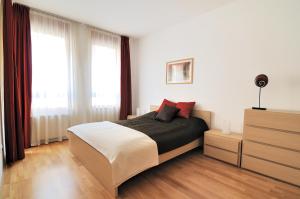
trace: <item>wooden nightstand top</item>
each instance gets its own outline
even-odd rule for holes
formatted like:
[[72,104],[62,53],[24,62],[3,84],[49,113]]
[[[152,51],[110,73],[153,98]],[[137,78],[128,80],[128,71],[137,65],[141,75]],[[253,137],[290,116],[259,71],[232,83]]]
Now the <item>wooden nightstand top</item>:
[[137,115],[129,115],[128,114],[127,119],[133,119],[137,117]]
[[233,133],[233,132],[229,134],[225,134],[221,132],[223,131],[216,129],[212,129],[207,131],[206,130],[205,134],[209,134],[217,136],[221,136],[223,137],[235,139],[240,140],[242,140],[242,134],[238,133]]

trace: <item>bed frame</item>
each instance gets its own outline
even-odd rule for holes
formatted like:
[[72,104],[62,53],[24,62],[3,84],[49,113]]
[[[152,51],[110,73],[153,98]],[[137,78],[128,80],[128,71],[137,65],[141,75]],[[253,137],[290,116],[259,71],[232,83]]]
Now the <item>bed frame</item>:
[[[113,185],[112,178],[112,170],[111,165],[105,156],[88,144],[83,140],[71,132],[68,132],[69,144],[69,148],[75,157],[79,159],[82,163],[98,180],[108,191],[113,197],[118,197],[118,188],[123,182],[117,185],[118,186]],[[159,164],[171,159],[193,149],[204,144],[201,138],[183,146],[170,151],[159,155]],[[207,111],[195,110],[194,109],[193,116],[202,118],[207,124],[210,129],[211,121],[211,112]],[[157,110],[159,106],[153,106],[153,105],[149,107],[151,111]],[[129,179],[128,177],[124,182]]]

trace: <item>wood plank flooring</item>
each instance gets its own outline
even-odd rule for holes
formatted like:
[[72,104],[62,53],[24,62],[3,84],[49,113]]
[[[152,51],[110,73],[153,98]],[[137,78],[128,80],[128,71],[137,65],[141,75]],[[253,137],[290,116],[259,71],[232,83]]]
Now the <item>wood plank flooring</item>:
[[[204,198],[215,199],[228,198],[233,199],[237,198],[248,199],[248,198],[263,199],[271,198],[300,199],[300,188],[259,175],[201,155],[198,149],[188,153],[149,170],[131,179],[122,185],[119,190],[119,198],[176,198],[184,199],[191,198]],[[1,188],[0,198],[45,199],[92,199],[111,198],[110,196],[102,186],[68,150],[68,141],[27,149],[26,152],[26,158],[5,169],[4,176]]]

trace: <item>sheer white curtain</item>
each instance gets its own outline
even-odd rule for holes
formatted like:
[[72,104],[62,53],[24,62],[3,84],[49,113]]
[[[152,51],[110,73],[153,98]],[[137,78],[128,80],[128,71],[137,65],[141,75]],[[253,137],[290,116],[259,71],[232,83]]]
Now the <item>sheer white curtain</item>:
[[56,140],[61,141],[65,136],[67,127],[70,125],[70,119],[69,117],[72,107],[70,96],[72,84],[71,78],[72,74],[71,60],[70,39],[70,23],[57,18],[32,11],[30,14],[32,42],[32,122],[31,145],[37,145]]
[[121,40],[119,35],[117,35],[101,31],[95,30],[91,30],[91,72],[92,104],[92,114],[94,119],[99,120],[117,120],[119,116],[120,106],[120,50]]
[[38,12],[31,11],[32,57],[32,122],[31,145],[37,145],[54,141],[60,141],[66,138],[66,130],[69,126],[80,123],[108,120],[113,121],[118,119],[120,106],[120,36],[90,28],[88,26],[64,20]]

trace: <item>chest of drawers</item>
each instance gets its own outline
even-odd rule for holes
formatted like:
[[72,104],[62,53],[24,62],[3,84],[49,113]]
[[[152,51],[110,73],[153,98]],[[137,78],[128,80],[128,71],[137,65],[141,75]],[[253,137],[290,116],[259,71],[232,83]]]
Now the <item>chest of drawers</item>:
[[242,156],[241,167],[293,184],[300,186],[300,112],[294,112],[274,111],[270,110],[266,111],[247,109],[244,115],[244,128],[243,139]]

